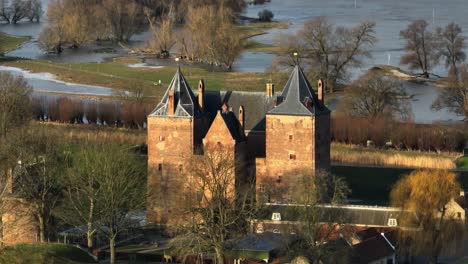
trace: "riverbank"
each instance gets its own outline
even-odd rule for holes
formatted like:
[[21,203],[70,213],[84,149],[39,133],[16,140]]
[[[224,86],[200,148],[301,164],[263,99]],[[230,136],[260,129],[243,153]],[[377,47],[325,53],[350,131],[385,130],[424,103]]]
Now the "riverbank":
[[0,32],[0,54],[9,52],[10,51],[20,48],[22,44],[30,40],[30,38],[28,37],[24,37],[14,36],[4,33]]

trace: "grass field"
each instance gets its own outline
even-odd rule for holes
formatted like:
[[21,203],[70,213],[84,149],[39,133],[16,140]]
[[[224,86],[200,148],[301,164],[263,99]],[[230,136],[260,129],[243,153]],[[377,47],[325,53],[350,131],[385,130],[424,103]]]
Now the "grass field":
[[[126,57],[116,59],[110,62],[100,63],[68,64],[55,63],[39,60],[3,60],[0,64],[8,66],[17,67],[33,72],[48,72],[56,75],[58,79],[68,82],[73,82],[82,84],[103,86],[123,90],[133,91],[138,87],[144,86],[153,96],[160,97],[165,90],[164,86],[169,84],[178,68],[173,66],[165,67],[159,69],[137,68],[131,68],[127,65],[142,62],[137,58],[132,58]],[[198,67],[186,67],[182,66],[182,71],[192,88],[196,88],[199,79],[203,79],[208,90],[228,90],[251,91],[264,91],[265,84],[270,77],[269,75],[261,73],[219,72],[214,72]],[[155,85],[160,79],[163,83],[163,87]]]
[[32,245],[20,245],[13,247],[6,247],[0,251],[0,263],[5,264],[42,263],[67,264],[73,264],[96,263],[87,253],[73,246],[61,244],[36,244]]
[[29,40],[29,37],[19,37],[8,35],[4,33],[0,33],[0,54],[8,52],[14,50],[18,48],[25,42]]
[[[370,167],[355,165],[334,165],[331,169],[332,173],[345,179],[352,191],[350,198],[353,199],[361,200],[363,204],[376,205],[389,205],[389,195],[392,187],[401,177],[415,170],[416,169],[404,168],[378,167]],[[468,189],[468,171],[458,172],[459,176],[459,180],[463,188],[466,190]]]

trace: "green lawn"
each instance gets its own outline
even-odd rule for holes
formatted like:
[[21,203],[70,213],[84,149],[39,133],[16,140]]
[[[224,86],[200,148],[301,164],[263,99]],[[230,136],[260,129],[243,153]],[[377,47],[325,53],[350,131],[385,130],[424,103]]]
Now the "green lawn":
[[457,167],[461,168],[468,169],[468,157],[463,157],[459,159],[458,159],[456,163],[457,163]]
[[67,264],[73,264],[96,263],[87,253],[73,246],[61,244],[40,244],[28,245],[20,245],[13,247],[7,247],[0,252],[0,264],[13,263],[44,263]]
[[18,48],[25,42],[29,40],[29,37],[18,37],[9,35],[4,33],[0,33],[0,53],[5,53],[14,50]]
[[[414,169],[393,168],[385,167],[346,166],[336,166],[336,165],[331,168],[332,173],[345,179],[352,191],[352,193],[349,198],[361,200],[363,204],[374,205],[389,205],[389,195],[392,187],[400,178],[414,170]],[[468,171],[459,172],[460,177],[459,180],[462,186],[465,190],[468,189]]]

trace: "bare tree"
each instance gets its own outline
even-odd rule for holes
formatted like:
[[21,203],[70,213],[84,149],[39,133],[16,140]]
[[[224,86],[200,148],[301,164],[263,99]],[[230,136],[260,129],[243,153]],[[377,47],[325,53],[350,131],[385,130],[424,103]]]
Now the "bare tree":
[[438,110],[445,108],[447,108],[452,112],[465,118],[465,121],[468,121],[468,65],[465,64],[460,66],[456,72],[451,74],[448,79],[448,84],[440,93],[438,97],[435,101],[432,106],[433,109]]
[[452,22],[445,27],[445,29],[439,28],[437,30],[437,37],[440,42],[440,56],[445,58],[445,66],[451,70],[449,71],[457,75],[457,65],[464,62],[466,58],[466,53],[463,51],[466,47],[465,38],[462,34],[462,30],[460,26]]
[[109,153],[102,150],[108,142],[99,143],[95,142],[90,142],[82,145],[81,149],[73,155],[72,164],[64,175],[63,180],[65,202],[60,214],[66,223],[75,226],[80,226],[84,225],[87,227],[86,232],[88,250],[91,251],[94,246],[94,237],[98,230],[96,223],[96,216],[100,209],[98,206],[104,206],[97,200],[100,193],[99,177],[104,173],[106,167],[102,166],[102,161]]
[[240,34],[235,28],[232,21],[233,15],[231,10],[221,5],[220,7],[212,6],[204,6],[196,8],[189,8],[187,15],[187,21],[179,38],[181,48],[181,52],[185,57],[205,63],[222,67],[226,69],[230,70],[235,59],[239,56],[242,45],[242,38]]
[[147,9],[145,12],[149,23],[152,36],[148,44],[148,49],[153,53],[160,57],[164,58],[168,58],[170,56],[170,52],[172,48],[175,44],[174,31],[174,25],[171,17],[167,16],[161,18],[157,20],[155,18],[151,17],[150,13]]
[[[440,253],[445,249],[456,249],[456,243],[463,238],[464,224],[453,211],[449,210],[447,206],[450,201],[458,195],[461,188],[456,174],[452,172],[440,170],[426,170],[422,171],[416,171],[402,178],[393,188],[391,194],[391,202],[393,206],[399,207],[406,211],[410,211],[416,214],[416,218],[404,218],[400,220],[406,224],[412,224],[420,227],[421,230],[409,231],[402,231],[402,242],[406,241],[410,239],[412,251],[416,254],[426,254],[430,256],[430,263],[436,264]],[[413,214],[401,214],[404,216],[410,216]]]
[[59,178],[63,173],[67,159],[65,154],[60,149],[56,134],[52,133],[44,129],[29,131],[21,141],[19,146],[20,150],[20,156],[16,158],[21,161],[22,166],[18,167],[15,171],[16,176],[13,187],[17,195],[28,202],[32,214],[36,218],[39,229],[39,242],[45,242],[49,229],[49,224],[60,200],[61,194],[61,187],[59,183]]
[[405,40],[406,43],[404,48],[407,53],[401,57],[400,64],[404,65],[408,65],[411,70],[422,69],[422,76],[429,78],[429,74],[433,66],[437,64],[441,55],[438,51],[438,42],[435,33],[428,30],[428,23],[423,20],[417,20],[408,25],[407,29],[401,31],[400,34],[401,38]]
[[31,120],[32,116],[29,97],[32,90],[22,76],[16,77],[8,73],[0,73],[0,145],[3,140],[11,130],[26,125]]
[[43,13],[42,6],[42,2],[39,0],[29,0],[27,3],[28,7],[28,12],[27,17],[31,23],[32,22],[33,22],[35,19],[38,24]]
[[180,233],[173,246],[180,248],[183,253],[192,253],[195,248],[197,253],[210,252],[214,249],[216,256],[216,263],[220,264],[224,263],[225,252],[229,245],[229,240],[238,238],[247,232],[247,219],[252,216],[255,211],[251,204],[253,187],[251,182],[243,185],[236,178],[236,159],[233,154],[227,151],[221,146],[212,146],[206,148],[203,156],[195,156],[190,163],[187,175],[188,179],[184,187],[185,191],[178,214],[181,223],[179,227]]
[[142,12],[141,6],[136,3],[136,1],[120,0],[103,0],[101,5],[106,24],[109,28],[111,32],[112,39],[120,41],[124,41],[129,40],[132,35],[136,33],[139,25]]
[[351,115],[375,119],[379,117],[388,117],[393,118],[398,116],[402,118],[406,118],[410,116],[409,99],[408,95],[398,80],[383,74],[375,74],[371,73],[360,78],[345,89],[346,95],[340,106],[343,111]]
[[295,37],[284,35],[279,36],[278,46],[280,47],[280,54],[277,63],[288,66],[296,64],[291,51],[298,52],[303,65],[308,66],[319,74],[321,78],[327,80],[331,93],[339,81],[343,81],[348,79],[348,70],[352,67],[360,67],[362,64],[362,59],[371,56],[369,50],[373,46],[376,41],[375,32],[375,23],[371,22],[364,22],[352,28],[342,27],[338,27],[334,25],[325,17],[320,17],[305,22],[303,29],[297,33]]
[[110,264],[116,263],[116,258],[115,250],[116,242],[120,234],[135,225],[134,220],[130,217],[130,213],[144,208],[145,202],[145,167],[142,162],[136,154],[132,153],[125,147],[110,143],[102,146],[102,154],[99,154],[99,162],[101,167],[96,181],[99,186],[99,192],[96,201],[101,205],[96,207],[101,209],[96,214],[96,220],[108,230],[104,233],[109,242],[110,252]]

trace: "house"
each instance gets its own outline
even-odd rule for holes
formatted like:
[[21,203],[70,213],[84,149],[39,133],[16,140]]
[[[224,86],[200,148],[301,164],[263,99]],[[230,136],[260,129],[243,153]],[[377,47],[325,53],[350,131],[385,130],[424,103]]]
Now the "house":
[[246,182],[256,182],[256,193],[258,201],[280,202],[288,199],[288,193],[275,196],[275,189],[285,186],[293,182],[280,181],[282,177],[301,171],[315,173],[320,170],[327,170],[330,166],[330,110],[324,105],[324,85],[320,80],[317,84],[317,94],[300,67],[296,65],[281,94],[275,93],[273,83],[266,84],[266,92],[206,91],[202,79],[199,83],[197,91],[191,89],[180,68],[176,72],[161,101],[148,117],[148,175],[147,217],[148,222],[166,224],[171,220],[175,210],[183,199],[184,185],[190,172],[189,161],[197,155],[203,155],[207,148],[214,145],[223,147],[226,152],[231,154],[236,158],[235,181],[241,185]]

